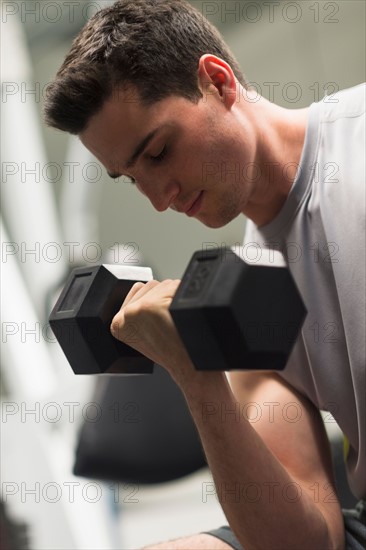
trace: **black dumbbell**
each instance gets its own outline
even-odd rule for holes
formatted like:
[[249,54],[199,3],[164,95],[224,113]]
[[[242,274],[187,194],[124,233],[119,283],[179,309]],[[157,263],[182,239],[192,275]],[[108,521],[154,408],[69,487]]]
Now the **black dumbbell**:
[[[252,264],[244,261],[230,249],[222,248],[195,252],[184,274],[170,307],[170,313],[193,363],[198,370],[280,370],[284,368],[305,318],[306,310],[289,270],[285,267],[274,267]],[[134,282],[151,280],[151,270],[133,273],[127,266],[104,266],[74,270],[50,316],[50,324],[75,373],[118,372],[128,374],[153,372],[153,363],[140,354],[111,336],[110,324]]]
[[146,282],[153,278],[151,268],[133,267],[125,265],[107,265],[103,264],[86,268],[77,268],[72,271],[55,305],[49,318],[50,325],[73,370],[77,374],[119,373],[128,374],[148,374],[153,372],[153,362],[131,347],[121,342],[112,336],[110,330],[111,321],[120,308],[126,296],[131,288],[137,281]]
[[276,267],[251,263],[243,260],[230,249],[222,248],[195,252],[185,272],[171,304],[170,311],[176,327],[193,363],[198,370],[282,370],[285,366],[306,315],[306,310],[299,292],[287,267]]

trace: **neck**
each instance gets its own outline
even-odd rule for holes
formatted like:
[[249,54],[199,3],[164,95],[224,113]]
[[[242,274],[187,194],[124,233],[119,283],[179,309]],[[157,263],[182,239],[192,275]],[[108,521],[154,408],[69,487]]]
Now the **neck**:
[[252,116],[253,128],[256,133],[256,146],[255,165],[260,168],[260,177],[256,183],[250,198],[242,212],[259,227],[270,223],[280,211],[285,202],[294,182],[300,161],[305,139],[306,130],[308,119],[308,108],[295,110],[284,109],[271,103],[264,98],[260,98],[258,102],[253,105]]

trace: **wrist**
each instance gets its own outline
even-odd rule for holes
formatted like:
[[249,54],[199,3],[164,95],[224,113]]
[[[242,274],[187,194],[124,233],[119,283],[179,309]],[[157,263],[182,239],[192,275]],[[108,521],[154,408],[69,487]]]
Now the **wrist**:
[[184,376],[179,378],[181,380],[176,380],[187,400],[188,401],[196,401],[200,403],[209,399],[219,399],[222,394],[230,388],[225,372],[221,371],[197,371],[191,362],[191,368],[184,369]]

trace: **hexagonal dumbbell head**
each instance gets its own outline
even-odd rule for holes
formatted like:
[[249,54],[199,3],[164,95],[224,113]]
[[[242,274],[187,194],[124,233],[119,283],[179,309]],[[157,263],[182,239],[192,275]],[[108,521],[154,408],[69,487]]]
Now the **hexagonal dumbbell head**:
[[[152,279],[152,273],[150,268],[134,267],[123,265],[100,265],[87,268],[77,268],[72,271],[58,300],[49,318],[50,325],[73,370],[77,374],[115,373],[126,374],[145,374],[153,372],[153,362],[148,359],[132,348],[113,337],[110,332],[110,325],[114,316],[119,310],[132,285],[137,281],[146,282]],[[134,336],[132,328],[130,338],[132,343]]]
[[284,368],[305,318],[306,310],[300,295],[289,271],[286,267],[278,267],[258,265],[245,262],[231,250],[222,248],[195,252],[170,307],[170,312],[193,363],[198,370],[280,370]]

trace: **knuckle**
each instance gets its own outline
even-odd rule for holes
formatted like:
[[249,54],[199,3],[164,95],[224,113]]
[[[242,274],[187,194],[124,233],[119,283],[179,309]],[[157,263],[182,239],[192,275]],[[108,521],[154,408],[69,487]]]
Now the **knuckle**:
[[145,298],[127,305],[124,310],[124,318],[125,322],[130,324],[136,321],[148,313],[151,309],[151,302]]
[[139,289],[144,287],[144,283],[142,282],[135,282],[132,287],[132,289],[139,290]]
[[140,306],[133,303],[134,304],[129,304],[125,306],[124,311],[124,316],[125,322],[131,322],[137,316],[139,312]]
[[114,336],[118,335],[119,331],[119,320],[117,316],[115,317],[114,317],[111,323],[110,328],[111,331]]
[[152,288],[160,284],[159,283],[159,282],[155,280],[151,280],[144,284],[148,288]]

